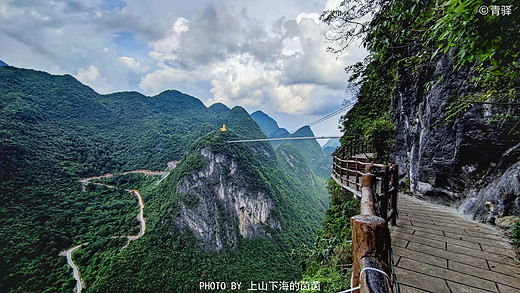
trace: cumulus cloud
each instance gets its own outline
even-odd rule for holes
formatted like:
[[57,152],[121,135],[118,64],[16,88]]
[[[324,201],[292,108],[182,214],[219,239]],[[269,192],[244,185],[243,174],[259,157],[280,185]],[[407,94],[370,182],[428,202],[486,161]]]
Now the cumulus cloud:
[[345,96],[346,77],[343,68],[363,58],[364,52],[356,48],[339,58],[326,52],[326,44],[323,35],[328,28],[318,19],[322,9],[336,7],[341,0],[271,0],[257,1],[229,0],[192,0],[188,2],[164,0],[149,1],[131,0],[109,2],[96,0],[71,1],[59,0],[36,0],[14,1],[5,0],[0,2],[0,58],[13,66],[34,68],[56,73],[75,73],[78,79],[100,92],[128,90],[140,90],[148,94],[155,94],[171,88],[197,94],[208,105],[216,101],[223,102],[230,106],[238,105],[269,111],[299,114],[323,114],[340,105]]
[[336,108],[343,101],[346,82],[344,70],[348,56],[339,58],[326,52],[326,44],[323,36],[327,30],[326,25],[320,22],[318,13],[301,13],[293,19],[280,18],[272,22],[270,27],[265,23],[248,15],[247,10],[233,11],[224,5],[208,4],[190,19],[181,17],[176,19],[163,39],[157,41],[152,44],[153,49],[148,55],[156,61],[159,68],[143,77],[139,86],[147,92],[153,93],[183,82],[188,84],[205,79],[211,86],[210,93],[214,95],[206,101],[207,105],[217,102],[222,102],[231,106],[235,105],[268,107],[273,110],[288,113],[297,113],[326,112],[332,103]]
[[142,67],[140,63],[135,60],[135,59],[131,57],[121,56],[120,58],[119,56],[119,61],[123,63],[127,68],[135,72],[140,72],[145,70],[146,69]]
[[[141,20],[138,13],[123,7],[104,7],[107,3],[95,0],[77,1],[54,1],[29,0],[25,1],[2,1],[0,8],[0,25],[2,29],[0,33],[0,56],[14,66],[40,69],[56,74],[80,72],[79,67],[88,72],[92,63],[105,78],[104,83],[96,82],[92,79],[83,78],[82,82],[101,92],[109,90],[128,90],[130,85],[137,74],[142,74],[150,66],[137,61],[144,60],[143,56],[122,54],[119,47],[113,41],[119,32],[129,31],[144,36],[160,37],[149,21]],[[136,84],[132,89],[139,89]]]
[[106,78],[102,77],[100,73],[98,68],[94,65],[90,65],[87,69],[79,68],[77,73],[75,77],[81,82],[85,84],[89,85],[94,88],[101,93],[110,93],[114,88],[107,82]]

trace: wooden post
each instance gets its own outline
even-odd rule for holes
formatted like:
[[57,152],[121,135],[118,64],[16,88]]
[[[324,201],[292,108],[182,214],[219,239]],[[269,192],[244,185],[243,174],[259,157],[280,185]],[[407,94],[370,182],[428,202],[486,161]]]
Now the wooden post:
[[359,215],[351,218],[353,255],[353,286],[356,287],[361,284],[360,292],[391,292],[391,285],[384,274],[374,271],[366,271],[359,279],[359,274],[364,268],[369,267],[379,269],[385,272],[390,277],[388,263],[388,253],[390,245],[390,234],[385,220],[374,215]]
[[361,215],[376,215],[375,206],[375,201],[372,187],[373,185],[373,179],[374,177],[372,173],[372,165],[367,165],[365,169],[365,173],[362,178],[361,187],[362,185],[361,192]]
[[361,215],[355,216],[351,218],[352,239],[353,251],[353,286],[356,287],[361,284],[360,292],[391,292],[391,285],[388,279],[382,273],[371,270],[367,270],[360,278],[359,274],[363,269],[368,267],[378,269],[384,271],[389,277],[388,255],[390,244],[390,233],[385,219],[376,216],[375,211],[375,202],[372,188],[374,175],[372,173],[372,165],[367,165],[363,177],[362,184]]
[[345,172],[345,168],[348,169],[348,160],[345,165],[345,162],[342,160],[344,159],[338,159],[340,160],[340,164],[341,176],[340,176],[342,184],[344,179],[343,177],[345,174],[346,172],[347,174],[347,187],[348,185],[348,172],[349,171]]
[[393,216],[390,222],[391,225],[394,226],[396,225],[397,211],[397,205],[398,185],[398,177],[399,175],[398,170],[398,166],[397,164],[393,164],[392,166],[391,179],[392,193],[390,197],[391,201],[390,204],[391,210],[395,211],[394,212]]
[[358,158],[355,158],[355,178],[356,190],[359,190],[359,186],[358,185],[359,181],[358,177],[359,179],[358,168]]
[[388,220],[387,215],[388,217],[388,202],[390,198],[389,189],[389,166],[384,166],[382,167],[383,175],[381,183],[381,192],[383,196],[383,197],[380,202],[380,215],[383,219]]

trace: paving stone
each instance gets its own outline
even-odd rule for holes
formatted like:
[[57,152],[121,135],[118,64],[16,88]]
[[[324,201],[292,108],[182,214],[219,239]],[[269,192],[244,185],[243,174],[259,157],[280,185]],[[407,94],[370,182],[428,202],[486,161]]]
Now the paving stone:
[[479,243],[461,240],[460,239],[456,239],[444,236],[434,235],[432,235],[426,232],[422,231],[416,231],[413,236],[422,237],[426,239],[436,239],[439,241],[448,242],[457,245],[474,249],[478,250],[480,247]]
[[402,238],[392,237],[391,244],[393,249],[394,247],[401,248],[405,248],[409,242],[408,240]]
[[514,258],[516,257],[516,254],[512,245],[506,245],[505,242],[503,246],[498,246],[486,244],[481,244],[482,250],[485,251],[503,255]]
[[482,228],[478,227],[478,228],[474,227],[471,227],[463,229],[466,233],[472,236],[483,238],[486,238],[494,240],[502,241],[506,239],[504,235],[501,232],[490,229]]
[[472,236],[467,234],[465,235],[460,233],[444,232],[444,236],[452,238],[457,239],[464,241],[474,242],[488,245],[501,247],[505,248],[509,248],[510,246],[506,243],[503,241],[498,240],[494,239],[485,238]]
[[434,232],[438,234],[442,234],[442,231],[446,232],[455,233],[463,233],[471,236],[473,236],[466,233],[462,230],[459,228],[454,228],[438,226],[432,224],[428,225],[421,222],[413,221],[412,219],[411,224],[405,223],[398,223],[398,226],[402,226],[407,228],[410,229],[412,228],[417,230],[430,231]]
[[401,248],[397,247],[393,247],[392,249],[394,254],[394,259],[397,260],[397,256],[401,257],[408,258],[415,260],[419,262],[422,262],[433,265],[443,268],[448,268],[448,264],[447,259],[426,254],[425,254],[421,252]]
[[401,285],[401,283],[399,287],[400,291],[398,292],[403,293],[436,293],[432,291],[428,291],[413,287],[412,287],[405,285]]
[[448,261],[448,265],[449,269],[469,275],[477,277],[494,282],[510,286],[520,290],[520,278],[507,275],[492,271],[490,271],[487,267],[483,268],[477,268],[473,266],[469,266],[464,264],[452,261]]
[[491,252],[473,249],[454,245],[448,242],[447,245],[447,250],[453,252],[485,259],[489,260],[493,260],[499,262],[507,263],[508,257],[502,254],[498,254]]
[[391,229],[391,231],[392,233],[397,232],[401,232],[399,233],[414,235],[416,231],[413,229],[406,228],[401,226],[393,226]]
[[[450,293],[449,289],[443,279],[432,277],[406,269],[400,268],[396,268],[396,272],[399,284],[405,287],[407,286],[417,288],[419,288],[428,292],[443,293]],[[416,291],[407,291],[410,292],[418,292]]]
[[413,217],[405,217],[399,218],[399,221],[406,221],[406,223],[412,221],[420,222],[427,225],[435,225],[434,221],[428,218],[424,218],[415,216]]
[[500,293],[520,293],[520,290],[515,288],[510,287],[502,284],[497,284]]
[[480,293],[497,292],[497,290],[491,290],[491,291],[473,287],[450,281],[447,281],[449,288],[455,293]]
[[444,241],[440,241],[413,235],[401,233],[398,231],[394,231],[392,234],[392,246],[395,240],[402,240],[406,241],[406,243],[410,242],[414,242],[424,244],[441,249],[445,249],[446,248],[446,244]]
[[413,225],[402,225],[398,223],[398,227],[401,228],[408,229],[406,230],[411,230],[422,231],[432,235],[444,236],[445,235],[442,230],[436,229],[431,229],[427,227],[417,225],[411,226]]
[[488,267],[485,259],[472,256],[468,255],[465,255],[445,250],[439,249],[433,247],[412,242],[408,245],[407,249],[416,251],[424,253],[433,256],[435,256],[447,259],[455,260],[455,261],[471,265],[478,267]]
[[503,274],[515,277],[520,278],[520,267],[517,263],[509,264],[511,265],[490,261],[488,261],[489,266],[491,271],[494,271]]
[[[417,273],[432,277],[445,279],[450,281],[467,284],[466,285],[491,291],[495,291],[496,289],[494,282],[475,277],[461,273],[447,269],[442,268],[427,264],[406,258],[402,258],[399,263],[399,267],[417,272]],[[399,279],[399,275],[397,275],[398,281]]]
[[492,226],[476,222],[461,215],[453,208],[437,205],[421,201],[417,199],[400,195],[398,203],[399,215],[397,226],[391,227],[392,243],[394,258],[397,262],[396,272],[398,281],[401,285],[401,292],[497,292],[520,292],[520,267],[511,246],[501,231]]
[[461,221],[454,221],[450,216],[442,215],[444,216],[419,215],[415,215],[411,214],[403,215],[400,214],[398,219],[411,220],[417,220],[424,223],[433,224],[439,226],[444,226],[456,228],[461,228],[459,227],[468,228],[472,228],[477,225],[481,225],[480,223]]

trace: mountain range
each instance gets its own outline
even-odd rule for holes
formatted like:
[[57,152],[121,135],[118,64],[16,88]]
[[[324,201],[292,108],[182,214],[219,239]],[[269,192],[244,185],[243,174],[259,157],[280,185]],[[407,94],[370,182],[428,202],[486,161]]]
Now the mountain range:
[[[301,268],[290,260],[290,250],[311,243],[321,225],[328,200],[324,181],[316,170],[323,153],[315,141],[279,145],[275,150],[270,143],[233,144],[225,142],[248,135],[267,137],[241,106],[231,109],[220,103],[207,107],[196,98],[171,89],[150,98],[134,91],[100,95],[69,75],[57,76],[42,72],[12,67],[0,67],[0,199],[3,203],[0,212],[0,291],[19,292],[69,291],[76,285],[65,258],[59,253],[80,244],[85,244],[73,253],[85,284],[85,292],[191,292],[198,290],[199,283],[214,280],[247,283],[253,281],[300,280]],[[120,235],[135,235],[139,231],[138,208],[135,197],[126,191],[138,189],[142,195],[146,234],[125,246],[126,238]],[[168,175],[160,180],[144,175],[117,175],[134,170],[163,170],[169,165]],[[116,176],[109,186],[80,183],[81,179],[107,174]],[[292,135],[312,135],[308,127]],[[228,131],[219,130],[224,123]]]
[[[304,140],[271,141],[271,145],[275,148],[287,143],[292,145],[301,153],[313,172],[318,176],[325,178],[329,178],[332,170],[331,159],[324,151],[315,139],[306,139]],[[279,128],[278,123],[271,117],[261,111],[257,111],[251,114],[251,118],[256,122],[265,135],[271,138],[286,138],[309,137],[315,137],[315,135],[309,126],[303,126],[293,133],[289,133],[285,128]]]

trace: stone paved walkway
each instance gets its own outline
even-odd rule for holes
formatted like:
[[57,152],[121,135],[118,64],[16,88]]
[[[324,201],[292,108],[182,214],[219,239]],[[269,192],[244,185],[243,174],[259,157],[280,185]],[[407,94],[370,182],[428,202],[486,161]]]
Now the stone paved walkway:
[[520,266],[516,259],[511,245],[504,236],[502,232],[495,227],[473,221],[459,214],[452,208],[428,203],[406,195],[399,195],[398,203],[399,215],[396,226],[391,229],[393,251],[397,277],[402,292],[433,292],[437,293],[448,292],[456,293],[461,292],[498,292],[503,293],[520,292]]

